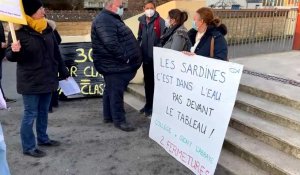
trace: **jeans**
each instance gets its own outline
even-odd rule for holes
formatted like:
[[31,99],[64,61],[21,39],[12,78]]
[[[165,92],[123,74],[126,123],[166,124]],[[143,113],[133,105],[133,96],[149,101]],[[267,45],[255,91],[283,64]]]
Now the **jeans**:
[[35,118],[36,120],[36,127],[37,139],[38,143],[45,143],[49,141],[49,138],[46,132],[47,132],[48,116],[48,112],[51,99],[51,93],[44,93],[46,94],[28,95],[23,95],[24,111],[24,115],[21,126],[21,136],[23,152],[27,152],[36,148],[36,143],[35,136],[33,130],[33,126]]
[[3,175],[10,175],[10,173],[8,165],[6,158],[6,146],[4,140],[2,128],[0,123],[0,174]]
[[105,85],[105,87],[103,97],[103,106],[104,120],[112,120],[116,126],[122,123],[126,123],[124,104],[123,97],[124,99],[124,92],[126,89],[129,83],[134,77],[136,73],[137,72],[129,72],[131,73],[114,74],[104,75]]

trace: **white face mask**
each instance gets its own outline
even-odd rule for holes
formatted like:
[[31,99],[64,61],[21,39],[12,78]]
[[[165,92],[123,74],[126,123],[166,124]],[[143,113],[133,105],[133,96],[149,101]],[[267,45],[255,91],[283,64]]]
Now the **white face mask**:
[[170,27],[170,19],[168,18],[166,19],[165,20],[165,25],[167,28]]
[[116,14],[120,15],[118,16],[123,16],[124,10],[124,8],[122,8],[118,7]]
[[192,23],[192,28],[198,31],[198,28],[195,20],[193,20]]
[[145,9],[145,14],[147,17],[151,17],[155,14],[155,10],[151,9],[147,9],[146,11]]

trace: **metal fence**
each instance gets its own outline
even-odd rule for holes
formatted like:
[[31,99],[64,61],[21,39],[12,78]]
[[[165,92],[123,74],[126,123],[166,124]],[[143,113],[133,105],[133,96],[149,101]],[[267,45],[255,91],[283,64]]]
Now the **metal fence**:
[[[292,50],[292,46],[294,37],[297,18],[297,2],[274,0],[274,2],[271,2],[268,0],[262,3],[264,4],[263,8],[258,9],[244,10],[214,10],[215,14],[221,18],[223,23],[228,27],[228,33],[226,37],[229,47],[229,58],[234,58],[247,56],[259,54],[288,51]],[[269,4],[273,6],[265,6]],[[285,2],[287,4],[282,4]]]

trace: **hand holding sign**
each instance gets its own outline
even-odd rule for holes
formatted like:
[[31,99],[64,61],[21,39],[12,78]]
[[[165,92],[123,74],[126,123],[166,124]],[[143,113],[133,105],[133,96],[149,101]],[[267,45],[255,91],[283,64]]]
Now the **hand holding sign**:
[[194,56],[195,54],[196,53],[186,51],[182,51],[183,54],[190,56]]
[[18,41],[12,43],[11,47],[13,52],[20,52],[21,46],[19,39]]

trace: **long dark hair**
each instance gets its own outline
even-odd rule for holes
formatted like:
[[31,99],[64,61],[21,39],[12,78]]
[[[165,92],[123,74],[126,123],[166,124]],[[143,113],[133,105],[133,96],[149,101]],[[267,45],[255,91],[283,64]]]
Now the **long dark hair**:
[[187,12],[179,10],[180,9],[173,9],[171,10],[170,10],[168,14],[169,14],[170,19],[175,19],[176,23],[181,26],[182,25],[183,25],[186,20],[187,22],[188,16]]

